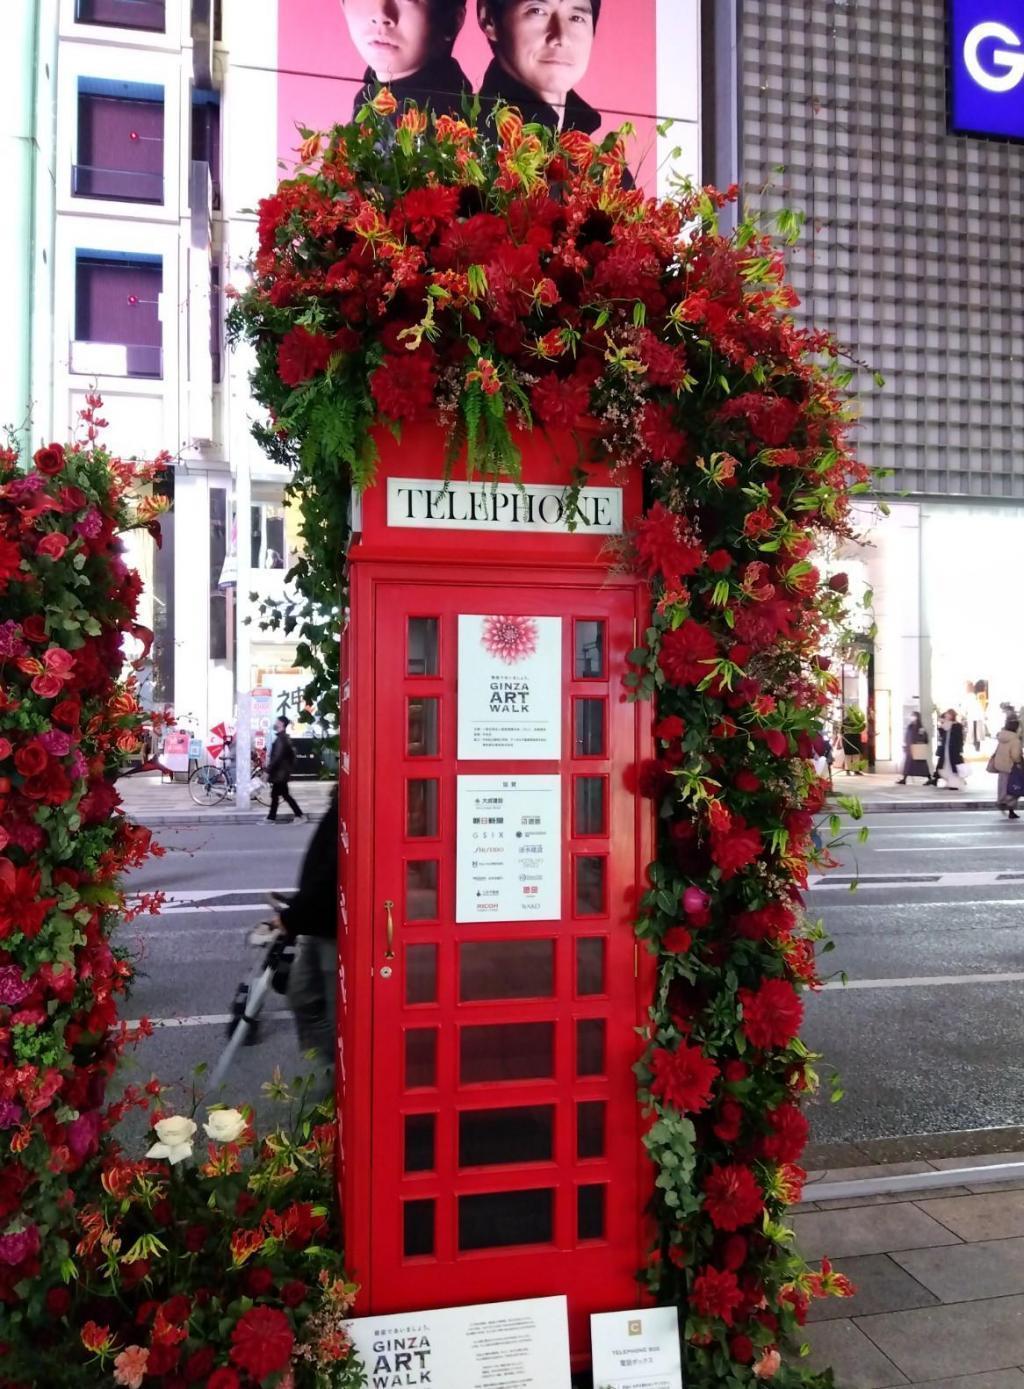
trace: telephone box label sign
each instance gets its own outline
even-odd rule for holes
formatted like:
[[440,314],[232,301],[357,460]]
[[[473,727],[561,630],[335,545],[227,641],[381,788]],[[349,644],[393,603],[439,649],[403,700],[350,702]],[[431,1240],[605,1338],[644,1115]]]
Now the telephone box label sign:
[[570,1389],[570,1367],[566,1297],[557,1297],[453,1308],[437,1311],[355,1319],[345,1324],[355,1349],[367,1370],[369,1389],[390,1389],[394,1386],[413,1386],[443,1389]]
[[594,1389],[683,1389],[678,1312],[673,1306],[617,1313],[591,1314],[591,1327]]
[[[424,479],[391,477],[387,482],[387,520],[389,526],[437,529],[561,533],[570,532],[570,517],[565,486],[530,483],[517,484],[452,480],[443,486]],[[608,536],[623,534],[623,508],[622,489],[606,487],[584,487],[579,495],[575,517],[575,534]]]
[[468,776],[457,777],[457,809],[456,922],[461,923],[559,920],[561,915],[561,776]]
[[556,617],[531,617],[512,615],[461,615],[458,622],[458,759],[463,760],[558,760],[561,754],[561,619]]

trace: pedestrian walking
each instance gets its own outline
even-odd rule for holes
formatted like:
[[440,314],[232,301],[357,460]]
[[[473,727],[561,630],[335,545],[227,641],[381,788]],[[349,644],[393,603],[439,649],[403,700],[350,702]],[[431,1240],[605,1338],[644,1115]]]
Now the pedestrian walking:
[[333,1094],[336,1039],[338,875],[339,817],[338,792],[335,786],[326,814],[316,829],[305,854],[296,894],[279,912],[277,923],[297,945],[289,975],[287,999],[294,1016],[301,1050],[315,1052],[319,1068],[310,1094],[318,1100]]
[[957,717],[956,711],[950,708],[943,715],[940,721],[936,757],[936,768],[930,784],[936,787],[940,778],[944,781],[946,789],[959,791],[964,787],[960,771],[963,763],[964,739],[964,727]]
[[1016,715],[1010,714],[1006,719],[1003,729],[998,732],[996,740],[997,745],[988,764],[988,770],[997,774],[997,796],[1000,810],[1006,812],[1010,820],[1020,819],[1017,811],[1018,794],[1010,794],[1010,779],[1015,770],[1019,772],[1024,761],[1024,747],[1020,734],[1020,722]]
[[930,749],[930,741],[922,721],[920,713],[915,712],[905,731],[904,742],[904,757],[901,777],[897,781],[897,785],[907,785],[908,778],[920,776],[924,779],[925,784],[932,784],[932,775],[929,763]]
[[296,823],[306,817],[290,793],[289,781],[294,772],[296,760],[295,750],[287,732],[289,720],[281,715],[275,722],[275,736],[267,767],[267,775],[271,788],[271,800],[267,821],[276,822],[279,803],[283,799],[293,811]]

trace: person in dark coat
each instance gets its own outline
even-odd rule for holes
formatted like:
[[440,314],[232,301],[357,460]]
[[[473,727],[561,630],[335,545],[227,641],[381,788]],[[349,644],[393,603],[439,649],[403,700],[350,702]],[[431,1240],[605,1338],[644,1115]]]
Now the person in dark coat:
[[951,709],[945,712],[940,722],[936,755],[936,769],[931,781],[932,786],[937,786],[940,778],[945,782],[945,789],[960,791],[963,787],[963,782],[958,770],[963,763],[964,745],[964,726],[959,720],[955,710]]
[[289,720],[282,715],[275,722],[275,736],[267,766],[267,774],[271,787],[271,800],[267,822],[276,822],[279,803],[283,799],[293,811],[296,823],[306,817],[290,793],[289,781],[294,772],[296,760],[295,751],[287,731]]
[[[915,712],[905,731],[904,744],[904,756],[902,774],[896,784],[905,786],[909,777],[921,776],[926,784],[932,784],[932,775],[928,758],[930,747],[930,741],[919,713]],[[921,749],[925,750],[921,756]]]
[[408,4],[401,0],[340,0],[353,44],[366,65],[364,84],[355,97],[353,117],[374,97],[382,84],[387,86],[398,103],[397,118],[411,101],[421,109],[429,108],[436,114],[463,115],[463,99],[472,93],[472,86],[453,54],[453,47],[465,21],[465,0],[428,0],[422,4]]
[[334,788],[327,812],[315,830],[304,857],[296,893],[280,910],[276,923],[296,944],[296,953],[289,973],[287,999],[295,1020],[301,1050],[315,1052],[319,1068],[311,1093],[318,1099],[333,1093],[336,1031],[339,809],[337,787]]
[[555,131],[577,130],[592,136],[602,124],[602,113],[585,101],[573,88],[586,75],[602,0],[485,0],[477,0],[478,22],[495,55],[485,74],[479,93],[484,110],[500,102],[518,109],[526,123],[536,123]]

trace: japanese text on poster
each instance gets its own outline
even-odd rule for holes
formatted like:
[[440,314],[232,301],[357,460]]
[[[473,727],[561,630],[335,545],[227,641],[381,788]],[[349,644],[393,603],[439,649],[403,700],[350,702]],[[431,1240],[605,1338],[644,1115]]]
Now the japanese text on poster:
[[560,844],[561,780],[560,776],[472,776],[457,777],[457,846],[456,921],[461,924],[486,921],[558,920],[561,915],[561,849]]
[[561,756],[561,618],[549,617],[459,615],[458,698],[458,756],[460,760],[555,760]]

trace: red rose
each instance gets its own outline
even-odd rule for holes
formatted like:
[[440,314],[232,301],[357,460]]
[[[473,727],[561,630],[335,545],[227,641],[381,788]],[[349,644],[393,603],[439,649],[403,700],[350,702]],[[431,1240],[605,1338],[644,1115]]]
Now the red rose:
[[322,334],[312,332],[307,328],[299,326],[292,329],[286,334],[279,345],[277,354],[278,374],[284,384],[294,388],[325,370],[334,351],[334,346],[330,338]]
[[212,1348],[205,1346],[189,1357],[184,1366],[184,1375],[187,1383],[199,1383],[207,1380],[214,1368],[214,1352]]
[[761,1155],[771,1160],[781,1163],[794,1163],[799,1159],[807,1143],[809,1134],[809,1122],[800,1109],[792,1103],[784,1103],[774,1110],[770,1110],[765,1116],[771,1128],[770,1133],[761,1139]]
[[720,1108],[719,1116],[713,1127],[714,1135],[724,1142],[729,1143],[737,1141],[742,1130],[743,1108],[736,1100],[724,1100]]
[[711,674],[711,664],[718,656],[717,642],[709,629],[692,619],[687,619],[679,628],[664,634],[658,658],[659,665],[670,683],[678,686],[698,684]]
[[16,770],[24,777],[28,778],[36,776],[46,768],[49,758],[44,748],[35,741],[18,749],[14,758]]
[[721,870],[723,880],[728,880],[736,876],[741,870],[757,860],[764,847],[763,838],[759,830],[745,827],[740,819],[731,828],[724,832],[712,831],[712,859]]
[[60,496],[61,507],[65,513],[69,513],[84,510],[88,500],[84,491],[76,486],[66,486],[61,489]]
[[285,1306],[292,1308],[298,1307],[306,1298],[308,1291],[306,1284],[300,1280],[292,1280],[283,1285],[281,1292],[281,1299]]
[[671,790],[673,778],[660,761],[650,758],[640,765],[637,771],[637,791],[639,795],[654,800],[661,800]]
[[191,1253],[197,1253],[201,1251],[207,1240],[209,1232],[206,1227],[199,1225],[193,1225],[186,1229],[184,1239],[186,1250]]
[[683,737],[685,730],[685,723],[679,716],[667,716],[656,723],[653,729],[654,736],[665,741],[671,741]]
[[35,694],[44,699],[54,699],[62,690],[62,681],[57,676],[47,673],[37,675],[32,681],[30,687]]
[[704,1182],[704,1209],[716,1229],[734,1231],[755,1221],[764,1210],[763,1194],[750,1168],[742,1164],[735,1163],[714,1166]]
[[744,1300],[737,1278],[732,1271],[720,1271],[709,1265],[695,1278],[691,1293],[691,1306],[698,1316],[721,1319],[727,1325],[732,1325],[735,1313]]
[[34,455],[34,463],[37,470],[47,476],[55,476],[63,470],[65,463],[65,456],[63,447],[56,443],[51,443],[48,447],[40,448]]
[[683,954],[689,952],[692,944],[692,934],[682,926],[676,926],[669,929],[662,939],[662,949],[668,953]]
[[73,789],[72,785],[64,768],[58,763],[52,761],[44,771],[27,779],[22,787],[22,794],[27,798],[51,806],[63,805],[70,799]]
[[11,756],[12,752],[12,746],[9,740],[5,737],[0,736],[0,763]]
[[752,735],[755,740],[764,743],[770,752],[777,757],[786,757],[790,751],[788,738],[784,730],[773,728],[766,729],[756,729],[752,731]]
[[9,581],[19,573],[21,562],[21,551],[18,545],[4,538],[0,538],[0,589],[6,587]]
[[232,1331],[230,1357],[233,1362],[258,1382],[284,1370],[288,1364],[294,1342],[294,1334],[288,1318],[278,1309],[256,1305],[244,1313]]
[[71,1295],[69,1289],[62,1286],[49,1288],[45,1296],[45,1304],[47,1315],[54,1319],[59,1319],[65,1316],[71,1307]]
[[734,779],[734,784],[737,790],[745,793],[752,794],[760,790],[762,786],[762,780],[753,773],[745,769],[738,772]]
[[834,592],[841,594],[846,594],[849,589],[849,578],[847,574],[840,572],[831,576],[828,581],[828,588]]
[[714,1062],[705,1056],[699,1048],[681,1043],[674,1052],[661,1047],[655,1050],[650,1063],[653,1075],[650,1085],[651,1094],[661,1098],[664,1103],[677,1109],[680,1113],[697,1112],[706,1108],[710,1101],[712,1088],[718,1073]]
[[755,1352],[752,1341],[745,1335],[739,1335],[731,1339],[729,1346],[730,1352],[734,1361],[740,1364],[748,1364],[753,1361]]
[[739,997],[743,1010],[742,1029],[751,1044],[762,1049],[787,1046],[798,1033],[803,1017],[803,1005],[796,991],[789,982],[779,979],[770,979],[763,982],[758,990],[740,989]]
[[160,1310],[165,1321],[174,1325],[186,1323],[191,1313],[191,1304],[188,1298],[181,1293],[173,1296],[164,1303]]
[[37,547],[37,556],[56,561],[63,557],[69,543],[69,537],[59,532],[50,532],[41,539]]
[[181,1353],[181,1345],[153,1342],[149,1349],[149,1355],[146,1366],[147,1376],[155,1378],[170,1373],[177,1366]]
[[734,919],[733,924],[738,934],[749,940],[779,940],[788,937],[795,923],[795,917],[793,911],[782,903],[769,903],[762,907],[738,913]]
[[239,1389],[240,1381],[235,1371],[229,1368],[217,1368],[211,1375],[207,1383],[206,1389]]
[[743,1266],[747,1259],[749,1251],[748,1241],[743,1236],[736,1234],[730,1234],[723,1243],[721,1260],[725,1268],[736,1272]]
[[719,549],[708,555],[706,563],[713,572],[720,574],[727,572],[733,566],[733,560],[729,553],[723,549]]
[[248,1295],[255,1299],[262,1297],[273,1287],[274,1279],[272,1271],[264,1266],[258,1266],[247,1269],[243,1281]]
[[81,704],[77,698],[66,698],[56,704],[51,713],[52,720],[66,728],[73,728],[78,726],[81,716]]
[[26,639],[35,643],[43,643],[48,639],[44,617],[37,614],[33,614],[23,620],[22,625],[23,633]]

